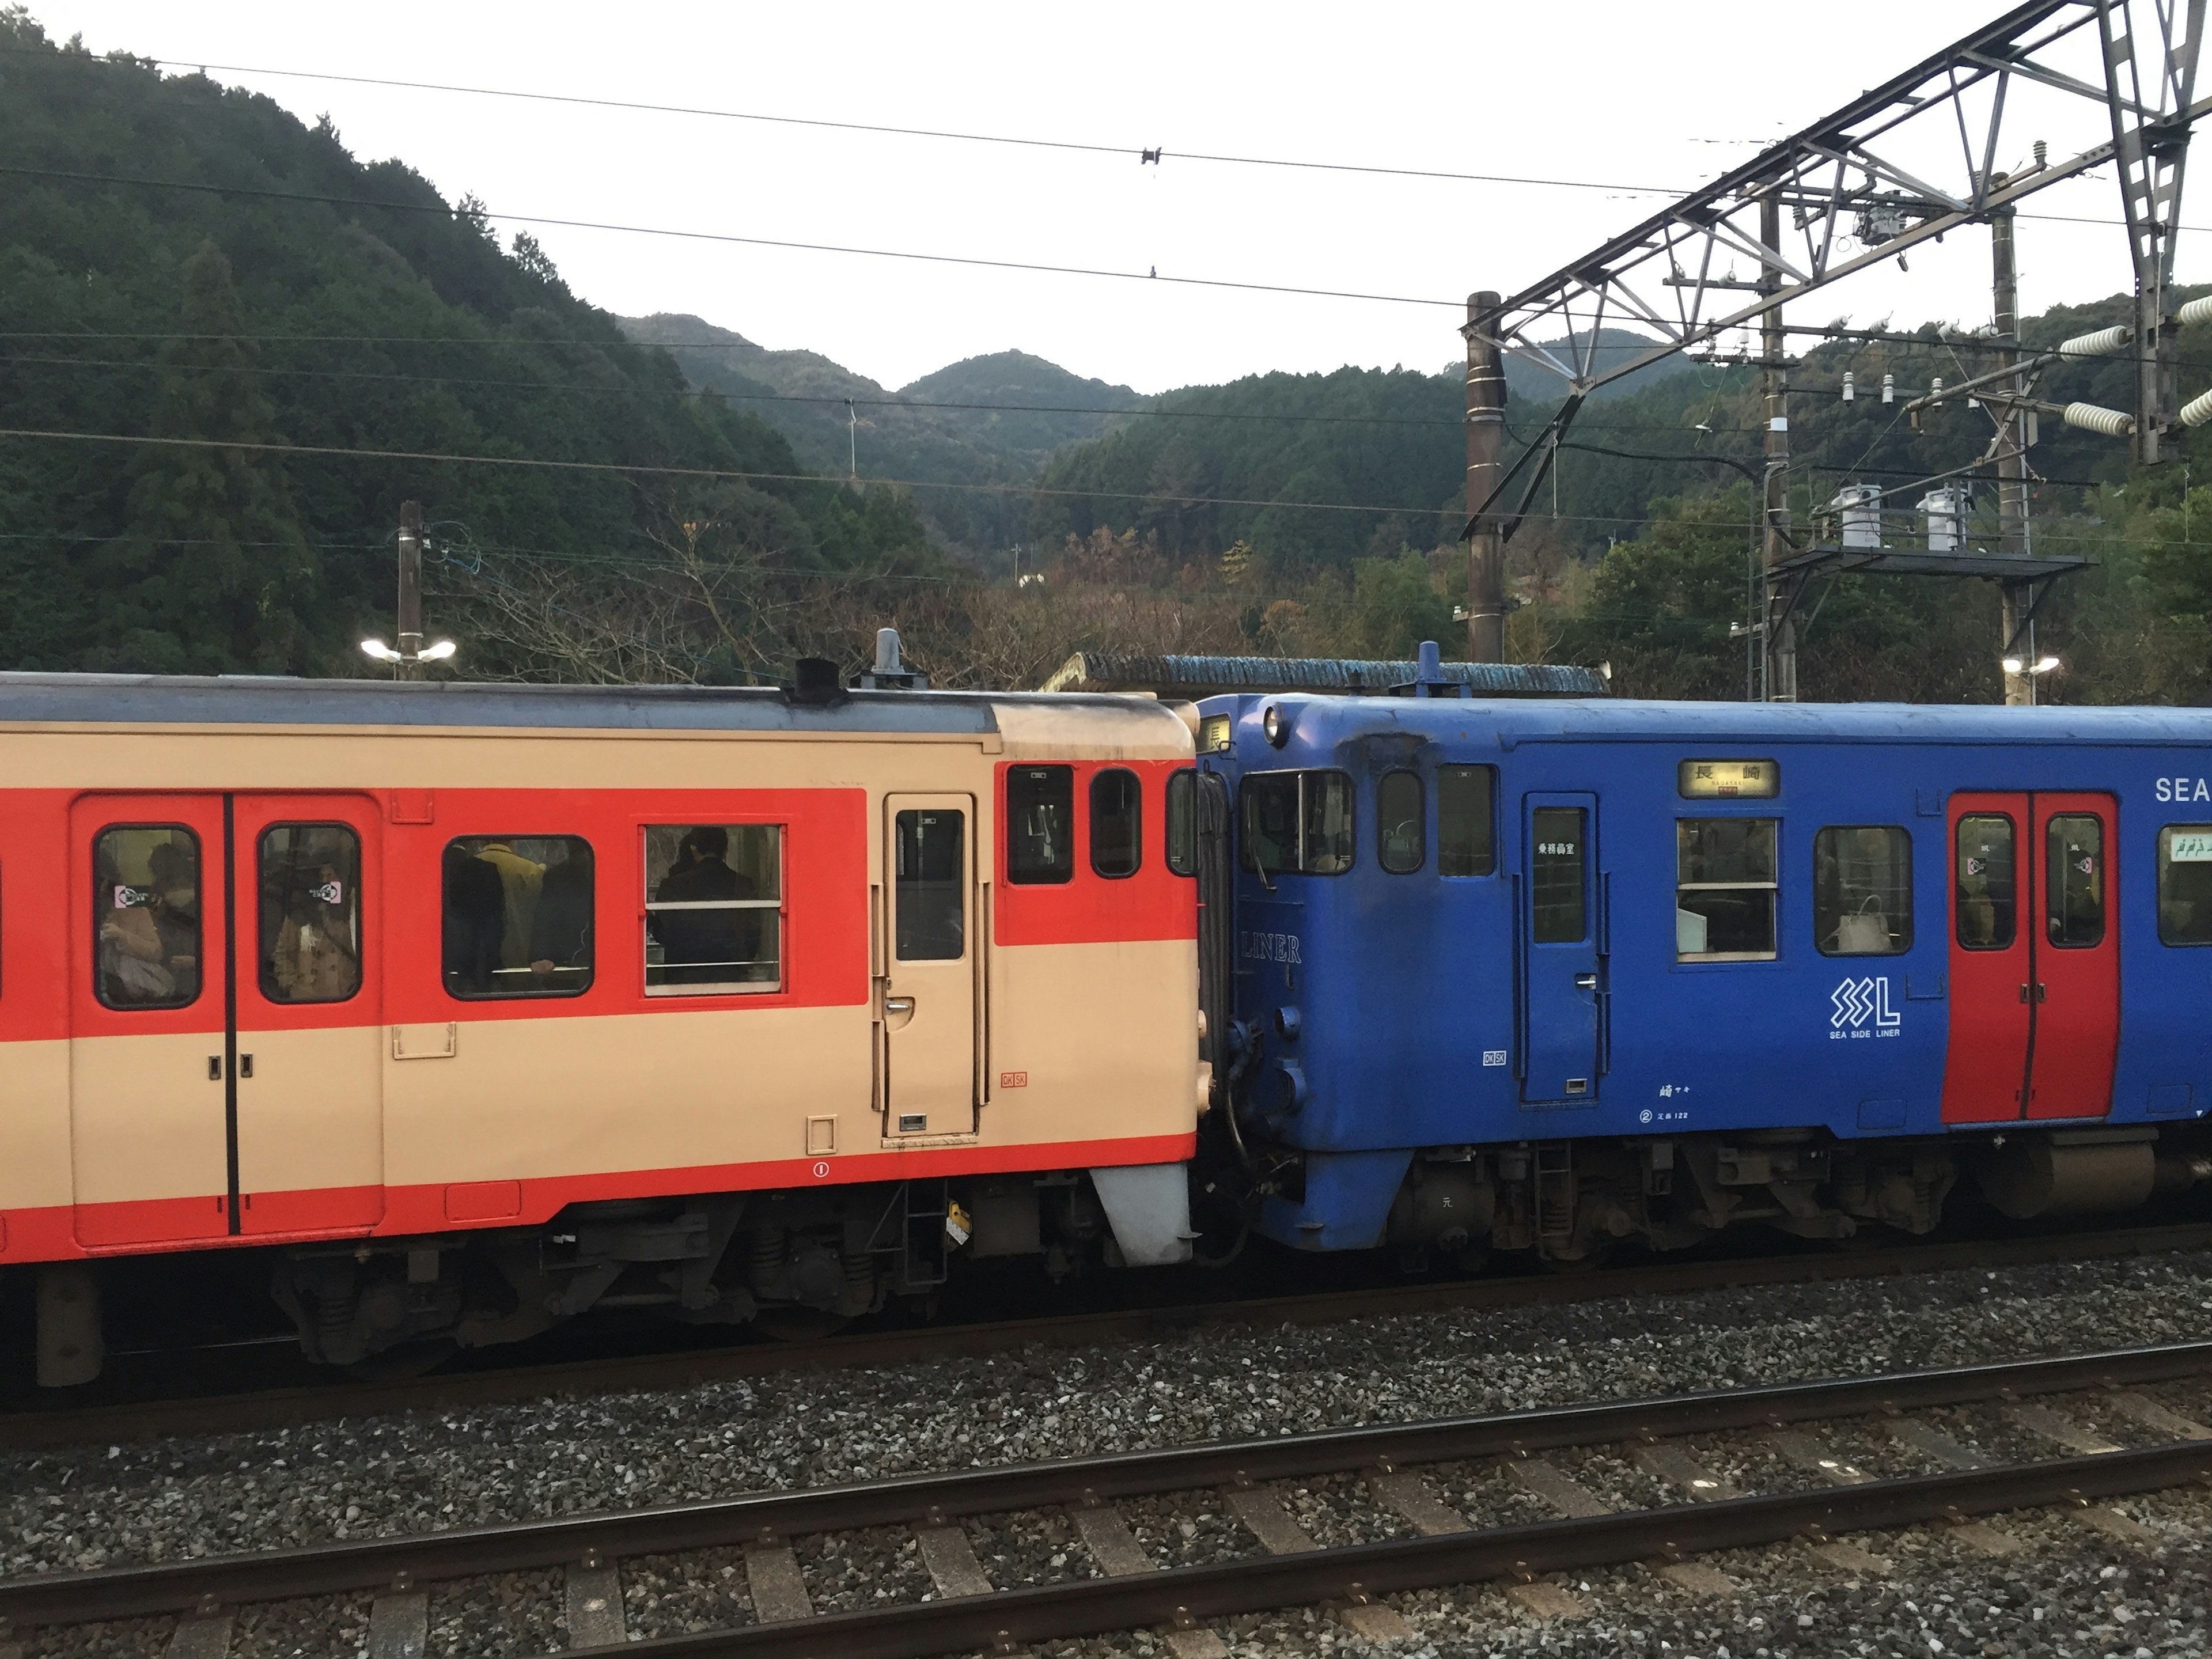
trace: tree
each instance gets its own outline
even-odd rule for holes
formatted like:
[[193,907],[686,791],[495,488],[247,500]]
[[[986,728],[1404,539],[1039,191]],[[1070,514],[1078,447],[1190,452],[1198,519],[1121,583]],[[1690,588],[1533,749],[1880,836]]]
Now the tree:
[[185,264],[180,332],[163,346],[149,428],[158,445],[143,451],[131,470],[126,528],[95,556],[104,596],[88,666],[156,672],[300,672],[310,666],[311,634],[296,609],[315,580],[316,562],[298,518],[281,459],[243,446],[276,442],[270,406],[258,381],[254,347],[242,337],[230,264],[212,241],[204,241]]

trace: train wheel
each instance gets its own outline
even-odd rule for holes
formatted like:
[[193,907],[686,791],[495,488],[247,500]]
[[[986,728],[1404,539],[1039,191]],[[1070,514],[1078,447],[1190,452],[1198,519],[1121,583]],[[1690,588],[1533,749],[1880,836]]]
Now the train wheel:
[[817,1340],[835,1334],[851,1322],[849,1317],[831,1312],[799,1306],[774,1306],[760,1309],[750,1322],[751,1328],[763,1335],[780,1341],[800,1342]]
[[400,1345],[339,1369],[346,1376],[366,1382],[398,1382],[428,1375],[459,1352],[459,1344],[448,1339]]

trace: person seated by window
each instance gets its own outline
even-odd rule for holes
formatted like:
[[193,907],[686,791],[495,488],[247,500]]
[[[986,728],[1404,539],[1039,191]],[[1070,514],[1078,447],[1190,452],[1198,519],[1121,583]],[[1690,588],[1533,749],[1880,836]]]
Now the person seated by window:
[[163,958],[174,980],[176,994],[189,1000],[198,988],[200,922],[194,858],[172,842],[155,845],[149,854],[152,893],[149,908],[162,947]]
[[177,998],[177,981],[163,961],[164,952],[159,930],[150,908],[151,892],[122,883],[112,864],[104,860],[96,877],[101,908],[98,935],[99,969],[103,1000],[116,1006],[170,1002]]
[[[750,977],[750,966],[758,956],[761,933],[759,914],[754,911],[704,909],[655,912],[649,919],[653,938],[662,946],[665,983],[702,984]],[[676,862],[654,890],[656,903],[727,902],[757,897],[756,883],[727,864],[728,834],[721,826],[706,825],[691,828],[680,842]]]
[[520,854],[503,840],[485,844],[476,856],[498,873],[503,896],[504,925],[499,947],[499,967],[511,969],[529,967],[534,915],[547,866]]

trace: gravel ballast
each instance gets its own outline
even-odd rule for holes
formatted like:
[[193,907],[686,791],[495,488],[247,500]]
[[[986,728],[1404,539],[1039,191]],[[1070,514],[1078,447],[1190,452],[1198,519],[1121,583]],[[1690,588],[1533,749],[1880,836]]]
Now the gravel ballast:
[[[0,1570],[15,1575],[683,1501],[938,1469],[1313,1429],[2212,1338],[2212,1252],[2156,1257],[1602,1300],[1559,1307],[1450,1310],[1316,1327],[1206,1328],[1121,1349],[1054,1350],[712,1382],[674,1392],[547,1400],[227,1436],[0,1457]],[[925,1594],[928,1580],[911,1549],[875,1534],[797,1541],[820,1608],[856,1607]],[[490,1623],[536,1625],[559,1603],[558,1584],[479,1581],[434,1592],[433,1624],[449,1650],[485,1650]],[[1213,1556],[1236,1532],[1215,1494],[1189,1493],[1123,1509],[1163,1565]],[[970,1526],[980,1557],[1023,1583],[1060,1571],[1092,1571],[1079,1544],[1018,1517]],[[1291,1506],[1322,1543],[1389,1535],[1399,1524],[1353,1492],[1311,1481],[1316,1504]],[[669,1603],[663,1632],[744,1597],[721,1560],[707,1583],[660,1566],[651,1595]],[[1649,1477],[1603,1451],[1561,1462],[1619,1503],[1650,1498]],[[1467,1614],[1473,1652],[1498,1639],[1493,1590],[1438,1594]],[[1647,1650],[1615,1626],[1612,1644],[1542,1650],[1711,1653],[1704,1637],[1656,1636]],[[1470,1469],[1437,1484],[1439,1493],[1482,1487],[1493,1511],[1522,1511],[1522,1501]],[[1868,1436],[1868,1466],[1926,1467]],[[1322,1617],[1312,1640],[1351,1653],[1358,1639]],[[1545,1629],[1547,1641],[1598,1644],[1593,1624]],[[2001,1419],[1973,1414],[1975,1434],[2009,1450]],[[1780,1646],[1723,1637],[1734,1659]],[[2202,1414],[2204,1398],[2154,1389],[2178,1408]],[[1252,1631],[1290,1640],[1291,1626],[1257,1621]],[[2047,1605],[2071,1607],[2062,1570]]]

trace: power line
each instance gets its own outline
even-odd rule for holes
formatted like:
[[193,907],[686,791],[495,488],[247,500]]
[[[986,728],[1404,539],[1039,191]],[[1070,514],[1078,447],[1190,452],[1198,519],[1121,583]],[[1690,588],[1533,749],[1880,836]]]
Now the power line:
[[[671,239],[902,260],[973,268],[1141,282],[1228,290],[1460,309],[1463,301],[1192,276],[1160,276],[1155,267],[1149,272],[809,242],[690,229],[634,225],[492,210],[486,207],[482,216],[508,222],[654,236]],[[267,200],[440,216],[468,223],[468,213],[442,202],[414,204],[254,187],[15,166],[0,166],[0,174],[83,183],[167,190]]]
[[[1122,157],[1163,164],[1168,156],[1184,161],[1670,198],[1686,197],[1700,187],[1486,173],[1327,161],[1166,149],[1159,145],[1121,144],[853,122],[695,106],[668,105],[517,89],[211,63],[132,54],[131,64],[292,79],[595,108]],[[44,47],[0,47],[0,55],[36,55],[48,61],[115,68],[107,59],[75,58]],[[2022,211],[2017,218],[2121,228],[2123,220]],[[2203,233],[2207,228],[2182,226],[2178,228]]]

